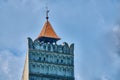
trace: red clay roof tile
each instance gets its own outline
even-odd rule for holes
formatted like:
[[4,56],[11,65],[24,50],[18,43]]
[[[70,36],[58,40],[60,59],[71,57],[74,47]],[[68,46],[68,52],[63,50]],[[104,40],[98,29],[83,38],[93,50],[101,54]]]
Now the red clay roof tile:
[[53,38],[59,40],[60,40],[60,39],[55,32],[51,25],[49,21],[47,20],[43,27],[43,29],[42,29],[40,34],[39,34],[38,38],[46,37],[49,38]]

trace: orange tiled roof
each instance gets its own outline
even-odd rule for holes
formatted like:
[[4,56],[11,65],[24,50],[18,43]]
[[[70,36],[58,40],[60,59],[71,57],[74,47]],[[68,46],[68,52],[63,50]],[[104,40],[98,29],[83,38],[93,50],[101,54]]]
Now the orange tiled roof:
[[59,40],[60,39],[55,32],[52,27],[49,21],[47,20],[43,27],[43,29],[42,29],[40,34],[39,34],[38,38],[46,37],[49,38],[53,38]]

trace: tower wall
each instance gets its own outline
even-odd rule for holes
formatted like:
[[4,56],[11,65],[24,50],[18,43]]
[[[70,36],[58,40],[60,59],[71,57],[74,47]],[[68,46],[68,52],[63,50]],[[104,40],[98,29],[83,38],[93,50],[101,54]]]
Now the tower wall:
[[28,58],[28,54],[27,52],[26,56],[24,68],[22,78],[22,80],[29,80],[29,71],[28,64],[29,64],[28,61],[29,63]]
[[66,80],[74,80],[74,44],[72,44],[69,46],[65,41],[63,44],[59,45],[51,43],[48,42],[48,43],[41,42],[37,39],[34,41],[33,42],[31,38],[28,38],[28,49],[29,65],[29,80],[63,80],[61,79]]

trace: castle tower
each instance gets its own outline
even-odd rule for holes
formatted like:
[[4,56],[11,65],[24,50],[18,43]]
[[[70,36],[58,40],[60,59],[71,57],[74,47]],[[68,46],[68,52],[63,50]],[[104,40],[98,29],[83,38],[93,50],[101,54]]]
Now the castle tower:
[[28,38],[28,52],[26,58],[24,69],[23,73],[22,80],[74,80],[74,44],[69,45],[65,42],[62,44],[58,45],[57,42],[60,39],[55,32],[50,23],[48,20],[48,12],[50,11],[47,11],[46,15],[46,21],[38,37],[34,41],[30,38]]

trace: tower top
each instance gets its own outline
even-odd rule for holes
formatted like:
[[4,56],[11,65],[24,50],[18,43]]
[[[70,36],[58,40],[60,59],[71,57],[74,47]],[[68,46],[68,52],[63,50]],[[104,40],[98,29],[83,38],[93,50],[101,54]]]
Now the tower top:
[[40,33],[38,37],[39,40],[41,41],[53,43],[54,41],[56,44],[56,41],[60,40],[60,39],[55,32],[51,25],[49,21],[47,20],[44,25],[43,28]]
[[48,42],[52,43],[56,43],[56,41],[60,40],[60,39],[55,32],[50,23],[48,20],[48,14],[49,10],[47,8],[46,14],[46,18],[47,20],[44,25],[37,39],[39,39],[39,41],[42,41],[47,43]]

